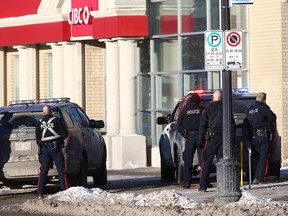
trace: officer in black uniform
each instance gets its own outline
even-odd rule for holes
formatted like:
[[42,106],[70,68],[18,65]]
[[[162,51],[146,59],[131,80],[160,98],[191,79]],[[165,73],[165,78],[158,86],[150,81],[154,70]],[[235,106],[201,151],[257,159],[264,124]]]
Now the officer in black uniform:
[[47,176],[49,169],[51,165],[50,164],[54,161],[57,169],[59,181],[60,181],[61,189],[64,190],[68,188],[68,182],[67,184],[66,174],[64,166],[64,157],[62,152],[62,148],[64,144],[64,140],[67,138],[68,134],[66,127],[64,126],[59,118],[53,116],[51,108],[47,104],[43,108],[43,113],[44,117],[40,120],[36,127],[36,141],[39,147],[39,160],[41,165],[40,172],[38,180],[38,184],[37,197],[39,198],[43,198],[43,194],[44,190],[47,180]]
[[272,135],[273,126],[276,122],[276,115],[272,112],[270,108],[266,103],[266,93],[261,92],[257,94],[255,104],[250,107],[247,114],[247,118],[250,124],[253,131],[253,138],[254,138],[253,142],[255,149],[259,156],[255,173],[255,177],[253,183],[256,184],[261,183],[266,181],[266,177],[268,173],[268,163],[270,155],[271,146],[270,139],[270,135]]
[[202,114],[200,121],[199,134],[199,141],[200,145],[204,146],[202,153],[202,161],[200,182],[200,186],[199,191],[206,191],[210,183],[209,180],[209,176],[211,169],[212,164],[215,154],[217,157],[217,159],[222,158],[223,152],[223,140],[222,136],[223,126],[223,107],[221,99],[221,92],[217,89],[213,94],[212,103],[207,107],[206,107]]
[[200,117],[205,107],[199,105],[200,101],[200,97],[197,93],[193,93],[188,96],[187,101],[179,115],[177,123],[178,131],[185,139],[185,149],[183,153],[184,167],[184,183],[183,188],[190,188],[192,177],[192,173],[193,157],[197,148],[198,160],[201,165],[201,156],[200,158],[201,153],[199,147],[199,127]]

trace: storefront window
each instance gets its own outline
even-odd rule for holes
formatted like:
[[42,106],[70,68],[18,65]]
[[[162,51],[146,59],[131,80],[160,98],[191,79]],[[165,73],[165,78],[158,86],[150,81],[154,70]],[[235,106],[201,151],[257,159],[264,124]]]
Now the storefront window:
[[178,74],[172,74],[170,75],[158,75],[154,76],[154,86],[156,95],[155,100],[156,98],[155,104],[155,108],[158,109],[170,109],[175,106],[175,105],[179,99],[179,91],[178,78]]
[[202,34],[198,34],[200,35],[195,35],[191,36],[183,37],[182,42],[182,52],[183,70],[193,70],[204,69],[204,35]]
[[165,0],[163,1],[151,0],[151,9],[150,7],[151,14],[150,19],[153,24],[151,27],[151,32],[153,35],[166,34],[175,34],[178,32],[177,27],[177,1],[175,0]]
[[248,8],[244,5],[237,5],[232,7],[231,6],[230,15],[231,19],[230,20],[230,25],[231,29],[234,29],[247,30],[247,22],[246,17],[247,19],[246,12],[247,14],[246,8]]
[[205,31],[206,29],[206,1],[204,0],[182,0],[181,3],[182,3],[181,7],[182,31],[184,33],[190,32]]
[[146,39],[146,40],[141,41],[140,40],[138,45],[140,49],[140,73],[149,73],[150,71],[150,40]]
[[154,42],[154,51],[153,55],[154,61],[154,71],[157,72],[177,72],[178,68],[178,41],[176,37],[172,37],[174,38],[169,38],[155,39]]
[[139,96],[138,109],[142,110],[146,110],[150,109],[150,105],[151,101],[150,102],[151,95],[150,80],[150,76],[148,75],[140,75],[139,77],[138,75]]
[[207,89],[207,73],[205,72],[200,72],[196,73],[184,74],[183,84],[184,94],[187,94],[188,91],[192,90]]
[[219,2],[221,1],[215,0],[210,0],[211,5],[210,10],[210,19],[209,21],[210,25],[210,29],[212,30],[216,30],[220,29],[219,14]]

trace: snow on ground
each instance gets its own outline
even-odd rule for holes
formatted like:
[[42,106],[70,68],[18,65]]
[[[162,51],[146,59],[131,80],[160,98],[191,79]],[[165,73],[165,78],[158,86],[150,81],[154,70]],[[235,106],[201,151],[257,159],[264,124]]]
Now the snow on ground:
[[239,201],[226,205],[218,206],[211,203],[203,203],[194,201],[192,196],[197,196],[197,192],[188,195],[172,190],[167,190],[157,191],[144,195],[132,193],[111,193],[98,188],[88,189],[81,187],[73,187],[63,191],[49,196],[43,200],[29,200],[20,206],[22,212],[38,213],[60,215],[95,215],[102,216],[106,215],[113,216],[129,215],[162,216],[195,215],[202,216],[210,215],[216,216],[229,215],[233,216],[244,215],[288,215],[288,204],[280,203],[274,201],[270,199],[259,198],[254,196],[246,190],[242,189],[242,195]]
[[[75,215],[119,216],[125,215],[166,216],[174,216],[195,215],[202,216],[210,215],[216,216],[229,215],[233,216],[258,215],[288,215],[288,204],[277,202],[272,200],[254,196],[247,190],[243,187],[241,190],[242,196],[238,202],[232,203],[226,205],[218,206],[211,202],[198,202],[194,200],[198,196],[203,196],[203,193],[198,192],[196,189],[178,191],[172,190],[159,190],[148,194],[124,193],[113,193],[97,188],[88,189],[81,187],[72,187],[68,189],[49,196],[42,200],[33,199],[27,201],[20,205],[7,207],[0,209],[6,211],[26,212],[47,215]],[[288,168],[281,168],[281,175],[288,175]],[[281,191],[285,196],[287,192]],[[1,190],[7,190],[6,187]],[[213,196],[214,193],[209,193]]]
[[95,202],[103,204],[110,205],[117,203],[120,204],[141,206],[142,207],[148,207],[152,206],[157,207],[166,206],[186,208],[192,208],[201,205],[189,197],[177,192],[174,190],[167,190],[159,191],[144,195],[132,193],[122,193],[120,194],[107,192],[98,188],[88,189],[81,187],[73,187],[61,192],[57,193],[54,195],[50,195],[47,199],[60,201],[61,202],[78,203],[79,201],[87,203],[88,202],[95,203]]

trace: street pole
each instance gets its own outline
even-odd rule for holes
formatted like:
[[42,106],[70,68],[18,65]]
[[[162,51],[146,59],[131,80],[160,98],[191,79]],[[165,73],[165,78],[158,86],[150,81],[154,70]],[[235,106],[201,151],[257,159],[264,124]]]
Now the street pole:
[[[233,119],[232,108],[232,89],[231,72],[224,69],[222,72],[222,80],[223,102],[223,158],[216,164],[217,172],[217,191],[215,195],[214,203],[219,204],[226,204],[238,201],[241,195],[240,190],[240,167],[238,161],[232,157],[232,143],[233,139],[232,132],[232,123]],[[223,31],[230,29],[230,11],[229,0],[221,0],[221,6],[222,28]]]

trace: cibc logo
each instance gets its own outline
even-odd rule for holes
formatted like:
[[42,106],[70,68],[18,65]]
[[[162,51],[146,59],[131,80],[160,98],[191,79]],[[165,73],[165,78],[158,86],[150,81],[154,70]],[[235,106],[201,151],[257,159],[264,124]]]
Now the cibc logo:
[[91,24],[90,8],[87,6],[83,7],[85,8],[72,8],[68,15],[68,21],[70,25],[84,24],[86,25]]

